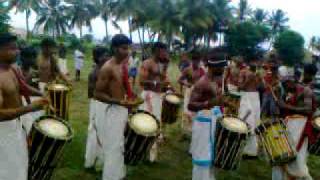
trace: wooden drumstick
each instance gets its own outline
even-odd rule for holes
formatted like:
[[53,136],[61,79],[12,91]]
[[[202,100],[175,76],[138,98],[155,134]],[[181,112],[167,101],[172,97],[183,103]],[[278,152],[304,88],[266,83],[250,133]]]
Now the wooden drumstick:
[[270,85],[266,85],[269,87],[267,88],[270,88],[271,93],[275,101],[278,102],[278,99],[274,92],[272,87]]
[[244,117],[243,116],[242,121],[246,121],[250,114],[251,114],[251,110],[248,110]]

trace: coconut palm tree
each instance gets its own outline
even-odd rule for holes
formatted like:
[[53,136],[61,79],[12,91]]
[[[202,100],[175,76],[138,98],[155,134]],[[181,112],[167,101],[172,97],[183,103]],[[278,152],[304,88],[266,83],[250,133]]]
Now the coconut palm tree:
[[268,16],[268,12],[262,9],[258,8],[259,9],[256,9],[253,13],[252,17],[253,21],[257,24],[261,24],[266,22]]
[[95,1],[74,0],[73,0],[72,0],[65,1],[70,4],[68,11],[71,18],[71,22],[70,27],[73,28],[76,26],[80,31],[80,38],[82,38],[83,26],[85,26],[89,27],[90,31],[92,28],[91,23],[92,19],[96,18],[99,14],[99,12],[97,8],[96,7]]
[[68,8],[62,1],[58,0],[46,0],[48,1],[39,3],[39,5],[37,9],[37,18],[36,23],[34,29],[36,30],[40,30],[38,29],[43,28],[43,31],[47,33],[52,35],[53,37],[58,36],[62,35],[61,34],[66,32],[69,26],[69,17],[67,13]]
[[[224,32],[228,27],[229,25],[233,20],[232,11],[234,10],[230,5],[230,1],[228,0],[215,0],[211,6],[210,9],[213,14],[214,14],[215,22],[216,23],[213,23],[212,31],[216,33],[216,35],[216,36],[213,37],[218,37],[217,35],[220,35],[219,38],[215,38],[218,39],[219,39],[219,45],[222,45],[222,36]],[[210,46],[210,44],[207,45]]]
[[208,32],[213,25],[215,21],[215,18],[213,13],[212,13],[210,8],[212,4],[209,1],[205,0],[185,0],[180,2],[178,5],[179,14],[182,26],[182,29],[187,46],[188,46],[192,45],[189,43],[195,44],[196,39],[200,39],[204,38],[209,39],[210,36]]
[[272,13],[269,19],[269,23],[271,27],[273,35],[275,35],[283,31],[288,28],[287,24],[289,20],[289,18],[287,17],[285,12],[279,9],[277,10],[272,12]]
[[238,10],[238,17],[240,22],[244,22],[242,21],[246,20],[247,17],[250,16],[251,12],[252,14],[252,10],[249,5],[247,0],[240,0]]
[[106,37],[108,37],[108,24],[107,24],[110,19],[110,18],[112,15],[112,1],[110,0],[97,0],[96,5],[97,8],[100,13],[101,17],[103,20],[105,24]]
[[9,9],[16,8],[16,13],[19,12],[23,12],[25,13],[26,23],[27,37],[28,39],[30,35],[29,20],[32,10],[32,9],[34,10],[38,8],[38,5],[39,1],[35,0],[13,0],[9,1]]
[[8,9],[7,8],[2,1],[1,3],[0,1],[0,33],[3,32],[7,32],[9,30],[9,26],[10,27],[8,22],[10,18],[7,13]]

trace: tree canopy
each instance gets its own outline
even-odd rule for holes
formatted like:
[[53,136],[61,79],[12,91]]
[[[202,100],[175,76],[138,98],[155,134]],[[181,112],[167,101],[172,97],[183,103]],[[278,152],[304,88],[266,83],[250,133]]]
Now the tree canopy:
[[290,30],[286,30],[279,34],[280,35],[276,38],[274,46],[281,60],[283,60],[284,64],[291,66],[297,63],[302,62],[305,54],[304,53],[304,44],[305,42],[303,36],[298,33],[294,31]]

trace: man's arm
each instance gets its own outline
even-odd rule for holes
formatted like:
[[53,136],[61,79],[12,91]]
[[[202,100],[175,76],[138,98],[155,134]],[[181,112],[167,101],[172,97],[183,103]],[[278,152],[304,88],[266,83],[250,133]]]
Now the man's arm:
[[3,95],[1,89],[0,90],[0,122],[3,122],[13,120],[18,117],[27,113],[36,111],[41,109],[41,107],[37,105],[33,104],[26,106],[18,108],[13,108],[5,109],[3,106],[4,98],[3,100]]
[[210,93],[203,83],[199,82],[197,82],[194,86],[194,88],[191,93],[190,98],[189,104],[188,105],[188,109],[191,111],[196,112],[205,109],[209,108],[211,103],[210,104],[210,99],[205,100],[207,101],[201,101],[201,99],[204,99],[200,97],[207,93]]
[[312,113],[312,108],[313,94],[311,89],[307,88],[306,87],[303,93],[303,95],[304,101],[303,106],[294,106],[287,104],[286,104],[282,101],[278,104],[280,104],[280,107],[299,113],[307,114]]
[[107,94],[105,92],[108,88],[109,90],[109,86],[111,78],[111,71],[113,71],[109,68],[104,68],[106,69],[101,69],[100,73],[99,73],[97,81],[96,86],[94,93],[94,97],[98,100],[105,103],[112,104],[120,104],[122,103],[118,100],[111,97]]

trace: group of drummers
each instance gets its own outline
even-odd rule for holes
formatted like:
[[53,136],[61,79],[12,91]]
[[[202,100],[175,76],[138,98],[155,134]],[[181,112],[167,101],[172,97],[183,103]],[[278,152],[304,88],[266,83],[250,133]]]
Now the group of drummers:
[[[119,180],[126,179],[126,165],[135,165],[146,160],[157,162],[159,147],[166,138],[166,127],[178,121],[180,117],[180,107],[183,107],[181,124],[183,133],[192,135],[189,152],[192,156],[192,180],[215,180],[215,169],[236,170],[243,157],[254,158],[264,154],[272,167],[272,180],[312,179],[308,171],[307,160],[309,152],[319,156],[320,144],[317,134],[320,130],[320,120],[315,116],[316,104],[312,86],[317,69],[313,64],[306,64],[301,79],[297,78],[293,68],[281,65],[275,61],[267,61],[261,66],[254,62],[245,63],[241,58],[229,60],[222,49],[217,48],[203,55],[196,48],[182,55],[183,59],[179,66],[181,73],[178,81],[182,88],[176,91],[170,82],[168,71],[171,64],[167,47],[164,43],[158,42],[153,44],[151,57],[142,62],[138,72],[141,94],[136,95],[130,82],[128,65],[131,41],[126,35],[118,34],[111,39],[111,54],[105,47],[96,47],[93,52],[94,66],[89,76],[88,87],[88,94],[90,101],[89,124],[84,167],[89,168],[99,165],[103,166],[102,180]],[[55,56],[57,46],[54,40],[47,38],[41,42],[41,52],[37,58],[38,86],[34,87],[26,83],[25,72],[15,64],[19,50],[16,43],[17,37],[9,33],[2,33],[0,39],[0,180],[43,180],[50,179],[66,144],[73,138],[73,132],[68,121],[70,94],[72,87],[70,79],[60,69]]]

